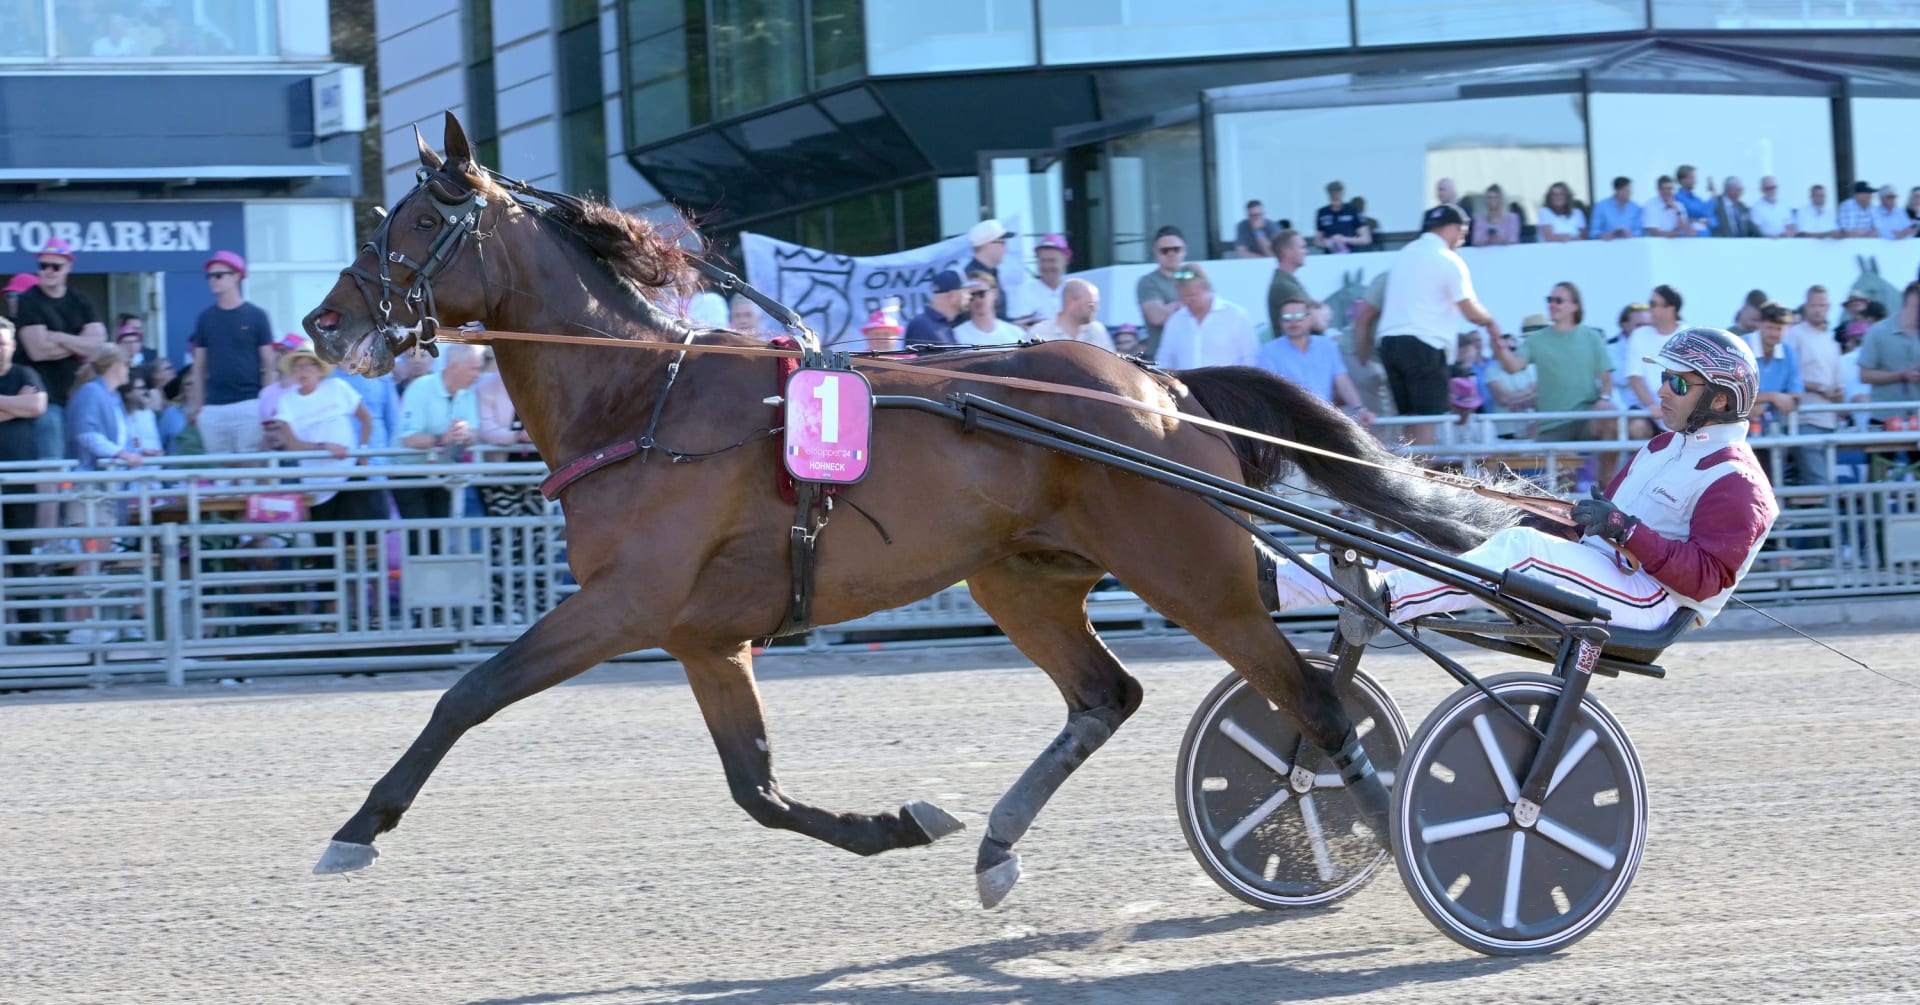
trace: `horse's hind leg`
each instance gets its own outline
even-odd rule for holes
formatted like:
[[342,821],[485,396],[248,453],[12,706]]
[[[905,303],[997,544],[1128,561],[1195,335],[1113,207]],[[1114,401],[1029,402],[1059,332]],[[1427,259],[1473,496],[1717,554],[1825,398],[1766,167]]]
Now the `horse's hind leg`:
[[981,843],[975,869],[978,892],[983,906],[994,907],[1010,892],[1020,875],[1019,859],[1012,849],[1059,786],[1138,708],[1144,692],[1099,638],[1087,620],[1085,599],[1103,571],[1076,555],[1020,555],[967,577],[971,593],[1017,647],[1051,677],[1067,702],[1068,714],[1064,728],[996,804]]
[[875,814],[833,813],[793,800],[783,793],[773,775],[771,746],[765,725],[763,708],[752,673],[750,648],[746,643],[715,647],[669,641],[668,652],[681,662],[719,752],[734,800],[762,826],[791,830],[862,855],[927,844],[962,828],[962,823],[932,804],[918,801],[904,805],[900,811]]
[[654,644],[628,631],[608,630],[631,622],[630,602],[616,590],[588,586],[547,613],[520,638],[463,676],[438,701],[428,723],[410,747],[372,789],[363,805],[337,832],[314,870],[318,873],[345,872],[370,865],[378,854],[371,844],[376,836],[396,827],[438,763],[464,733],[512,703],[550,687],[619,654]]

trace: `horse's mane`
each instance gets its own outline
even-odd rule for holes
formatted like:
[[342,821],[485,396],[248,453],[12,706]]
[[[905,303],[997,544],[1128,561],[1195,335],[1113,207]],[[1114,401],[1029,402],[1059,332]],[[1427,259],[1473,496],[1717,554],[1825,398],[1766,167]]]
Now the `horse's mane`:
[[549,197],[545,205],[529,206],[540,216],[576,238],[613,277],[636,288],[636,293],[663,288],[679,292],[687,281],[688,255],[678,244],[679,233],[671,232],[685,225],[662,226],[647,219],[630,215],[591,198]]

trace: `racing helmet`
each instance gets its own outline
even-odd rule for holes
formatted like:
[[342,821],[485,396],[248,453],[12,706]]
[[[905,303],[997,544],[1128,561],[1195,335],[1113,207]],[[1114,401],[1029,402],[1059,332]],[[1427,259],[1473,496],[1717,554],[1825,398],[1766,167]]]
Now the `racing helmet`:
[[[1684,432],[1691,433],[1708,424],[1745,421],[1757,401],[1759,390],[1758,367],[1751,347],[1745,340],[1723,329],[1696,325],[1678,331],[1666,341],[1657,355],[1642,360],[1677,372],[1698,372],[1706,378],[1707,388],[1686,420]],[[1722,409],[1712,407],[1717,392],[1726,394],[1729,407]]]

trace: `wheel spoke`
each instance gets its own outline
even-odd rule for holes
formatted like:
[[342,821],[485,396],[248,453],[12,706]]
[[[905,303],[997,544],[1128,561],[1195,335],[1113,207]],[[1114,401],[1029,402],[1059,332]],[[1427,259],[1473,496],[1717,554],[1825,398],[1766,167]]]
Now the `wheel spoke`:
[[1444,823],[1423,826],[1420,839],[1428,845],[1497,829],[1507,825],[1511,818],[1505,811]]
[[1603,870],[1613,870],[1618,857],[1610,850],[1543,815],[1537,821],[1535,828],[1542,836],[1592,863]]
[[1228,851],[1256,827],[1273,814],[1291,795],[1291,791],[1285,786],[1257,807],[1219,839],[1220,848]]
[[1291,766],[1276,753],[1256,738],[1232,719],[1226,719],[1220,724],[1219,731],[1283,779],[1292,772]]
[[1510,930],[1518,927],[1518,906],[1525,841],[1525,831],[1516,831],[1512,834],[1502,910],[1502,925]]
[[1303,794],[1300,798],[1299,805],[1319,876],[1323,882],[1332,882],[1339,874],[1331,858],[1316,807],[1310,794]]
[[1510,803],[1518,799],[1518,786],[1485,714],[1475,716],[1473,723],[1475,731],[1492,770],[1501,787],[1506,800]]
[[1597,732],[1587,728],[1562,755],[1560,761],[1556,766],[1545,793],[1550,796],[1557,787],[1572,771],[1580,761],[1598,742]]

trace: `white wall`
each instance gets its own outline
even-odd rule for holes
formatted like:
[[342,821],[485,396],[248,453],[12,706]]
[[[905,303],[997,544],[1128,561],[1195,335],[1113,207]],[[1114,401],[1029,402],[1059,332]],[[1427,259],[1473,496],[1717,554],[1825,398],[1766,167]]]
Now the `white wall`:
[[[1876,258],[1880,275],[1897,290],[1913,280],[1920,265],[1920,240],[1692,239],[1649,238],[1609,242],[1595,241],[1461,249],[1480,299],[1504,328],[1516,331],[1525,315],[1545,312],[1544,298],[1554,283],[1567,279],[1580,288],[1589,323],[1611,333],[1621,306],[1646,300],[1655,284],[1670,284],[1682,294],[1684,320],[1725,327],[1749,290],[1759,288],[1788,306],[1797,306],[1810,284],[1827,285],[1837,305],[1861,273],[1856,257]],[[1247,309],[1257,324],[1266,322],[1266,292],[1275,267],[1273,259],[1237,259],[1203,263],[1218,294]],[[1341,288],[1344,274],[1357,273],[1363,283],[1389,268],[1398,251],[1361,254],[1311,256],[1297,276],[1311,297],[1326,300]],[[1101,321],[1141,323],[1134,284],[1152,266],[1127,264],[1077,274],[1101,288]]]

